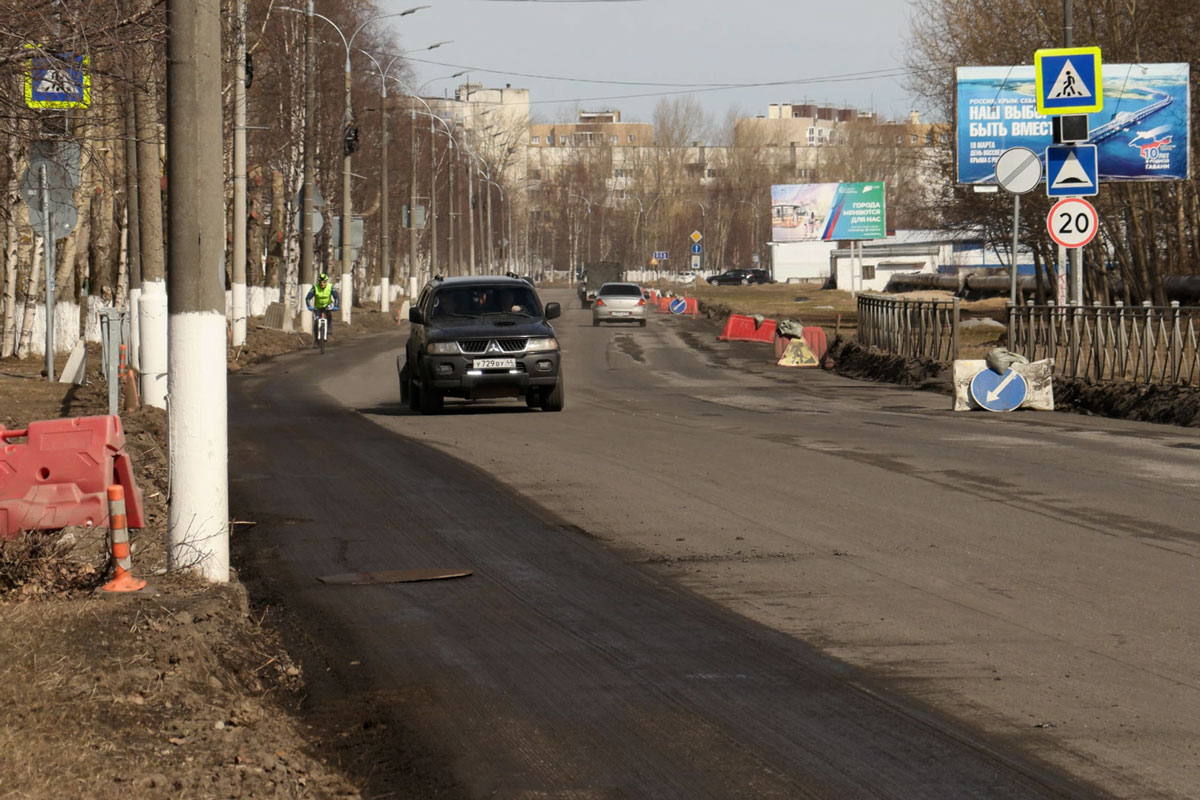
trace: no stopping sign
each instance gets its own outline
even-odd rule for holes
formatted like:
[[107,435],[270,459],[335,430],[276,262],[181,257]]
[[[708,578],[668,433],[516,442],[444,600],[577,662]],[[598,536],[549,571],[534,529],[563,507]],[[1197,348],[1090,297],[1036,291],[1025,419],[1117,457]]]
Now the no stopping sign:
[[1098,226],[1098,219],[1096,210],[1087,200],[1076,197],[1069,197],[1061,200],[1052,207],[1047,218],[1048,233],[1057,244],[1067,248],[1080,248],[1091,242],[1096,234]]

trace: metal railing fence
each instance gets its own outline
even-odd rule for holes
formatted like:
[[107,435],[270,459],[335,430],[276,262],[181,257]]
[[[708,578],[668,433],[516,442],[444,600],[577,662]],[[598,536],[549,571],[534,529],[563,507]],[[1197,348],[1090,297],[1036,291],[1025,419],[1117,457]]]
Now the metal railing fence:
[[1055,375],[1101,381],[1120,381],[1147,384],[1200,386],[1200,351],[1196,345],[1200,335],[1200,307],[1181,308],[1177,301],[1168,307],[1152,306],[1147,302],[1141,306],[1103,305],[1085,306],[1033,305],[1007,307],[1009,348],[1033,360],[1053,359]]
[[947,300],[931,300],[905,299],[871,293],[858,293],[857,298],[857,337],[859,344],[906,357],[925,357],[937,360],[954,361],[958,356],[959,299],[955,298]]

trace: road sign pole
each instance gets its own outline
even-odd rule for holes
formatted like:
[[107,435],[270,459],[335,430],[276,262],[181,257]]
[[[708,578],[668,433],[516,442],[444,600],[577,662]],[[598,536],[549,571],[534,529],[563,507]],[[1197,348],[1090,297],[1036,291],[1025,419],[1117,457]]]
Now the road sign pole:
[[1075,305],[1083,306],[1083,269],[1082,248],[1072,248],[1069,252],[1071,267],[1073,287],[1073,294]]
[[1014,194],[1013,225],[1012,234],[1011,270],[1010,281],[1010,302],[1015,307],[1018,302],[1018,259],[1020,204],[1020,194]]
[[42,163],[39,173],[43,219],[43,240],[46,298],[45,302],[46,322],[45,369],[49,383],[54,381],[54,324],[55,270],[53,254],[54,248],[52,215],[50,210],[49,191],[46,165]]

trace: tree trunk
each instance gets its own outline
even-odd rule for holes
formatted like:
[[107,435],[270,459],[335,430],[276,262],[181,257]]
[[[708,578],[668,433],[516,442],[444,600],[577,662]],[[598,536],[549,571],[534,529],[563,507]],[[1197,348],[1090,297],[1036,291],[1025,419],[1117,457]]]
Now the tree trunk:
[[35,311],[41,294],[40,288],[42,271],[41,267],[43,259],[43,242],[41,237],[34,237],[35,241],[31,251],[30,265],[24,287],[24,311],[19,344],[17,348],[17,356],[23,359],[29,356],[31,344]]
[[15,353],[17,325],[17,308],[16,297],[18,278],[18,246],[21,233],[18,223],[22,203],[19,193],[18,164],[19,138],[13,135],[8,142],[6,157],[9,178],[5,195],[6,216],[5,225],[4,289],[3,300],[3,332],[0,338],[0,357],[9,357]]

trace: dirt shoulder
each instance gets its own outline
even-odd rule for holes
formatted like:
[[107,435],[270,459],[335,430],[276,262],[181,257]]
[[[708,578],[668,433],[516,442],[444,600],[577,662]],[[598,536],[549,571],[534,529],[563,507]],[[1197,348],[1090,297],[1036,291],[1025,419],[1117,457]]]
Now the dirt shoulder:
[[[135,574],[149,581],[146,591],[115,596],[97,591],[109,574],[106,531],[89,527],[32,533],[0,547],[0,707],[10,710],[0,735],[0,798],[256,797],[291,798],[429,797],[446,795],[415,774],[398,733],[370,707],[310,708],[304,675],[277,631],[286,624],[271,607],[252,608],[240,582],[214,587],[166,571],[167,431],[164,411],[144,407],[122,414],[127,443],[146,502],[147,526],[130,532]],[[92,348],[86,385],[47,384],[40,359],[0,360],[0,424],[16,429],[36,420],[107,413],[107,396],[97,348]],[[246,347],[230,350],[230,369],[311,345],[310,337],[261,328],[261,320],[251,320]],[[395,328],[395,316],[356,307],[352,327],[334,326],[335,343]]]

